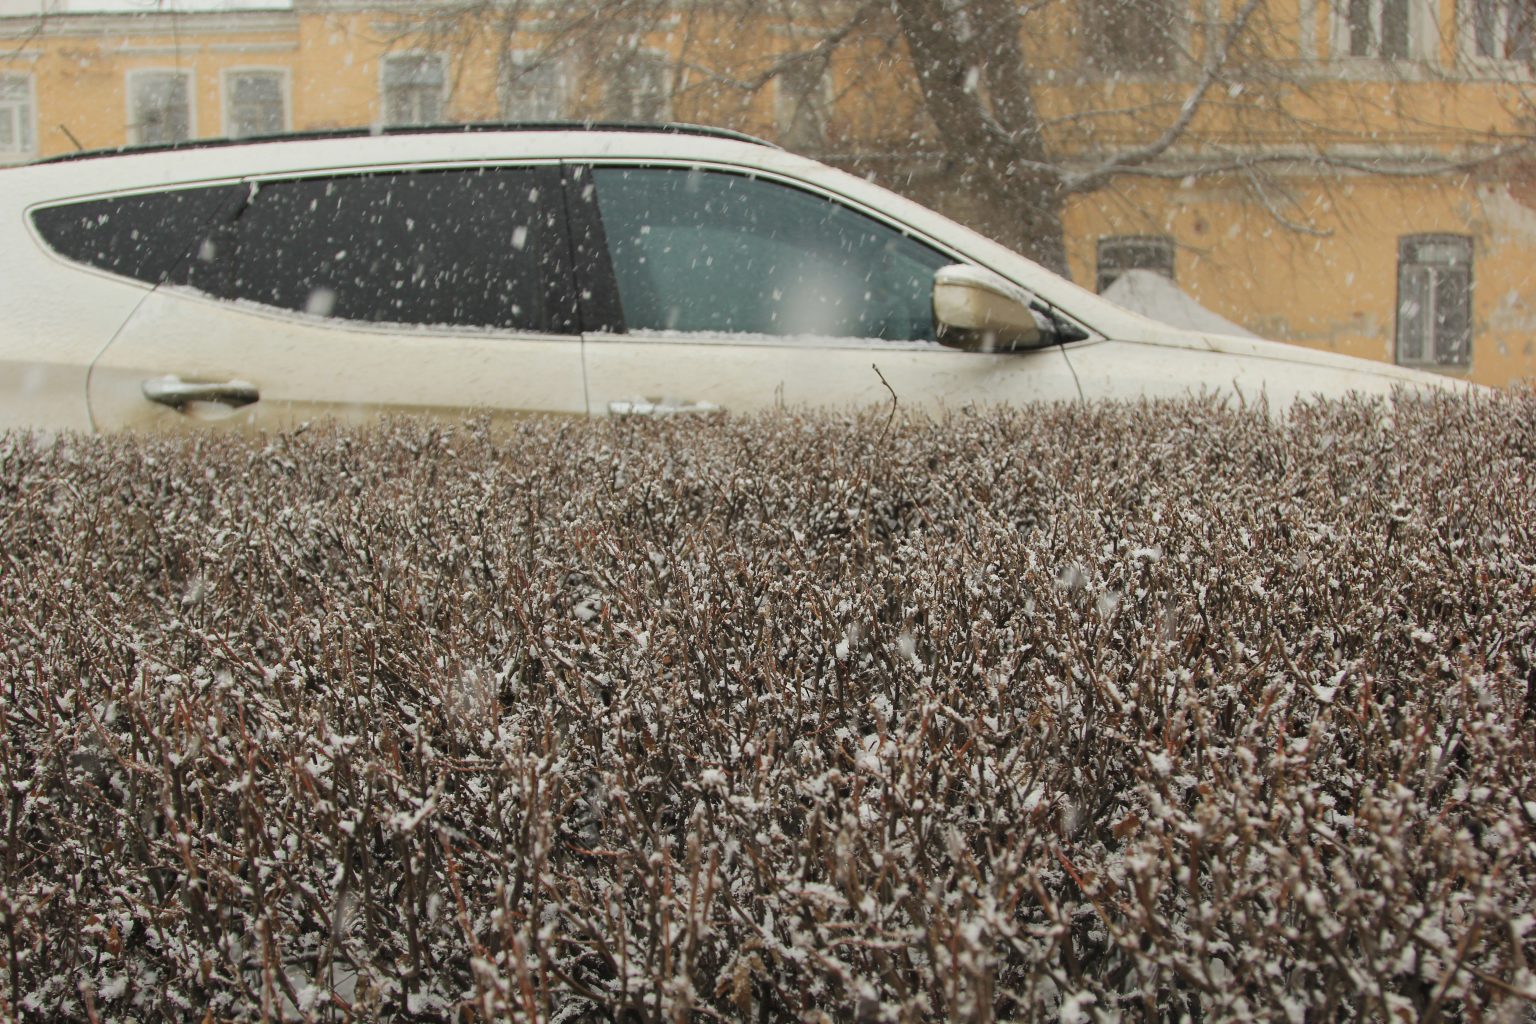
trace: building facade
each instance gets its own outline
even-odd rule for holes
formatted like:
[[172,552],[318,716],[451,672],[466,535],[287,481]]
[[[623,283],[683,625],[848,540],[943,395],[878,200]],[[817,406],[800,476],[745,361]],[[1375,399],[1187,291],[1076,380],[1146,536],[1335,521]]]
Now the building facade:
[[[1066,199],[1062,217],[1070,272],[1079,283],[1102,291],[1129,269],[1159,273],[1220,315],[1264,337],[1432,369],[1496,386],[1536,380],[1536,158],[1531,155],[1533,20],[1527,0],[1280,0],[1262,6],[1264,53],[1212,75],[1219,28],[1254,14],[1221,0],[1148,0],[1109,4],[1083,0],[1050,14],[1025,45],[1045,123],[1059,129],[1062,162],[1089,168],[1106,153],[1167,129],[1151,112],[1175,110],[1205,84],[1186,134],[1157,158]],[[848,27],[817,17],[772,19],[747,7],[696,5],[649,20],[575,32],[557,5],[510,8],[304,0],[282,9],[78,14],[55,5],[41,12],[13,0],[0,7],[0,162],[20,162],[85,149],[374,125],[579,118],[698,121],[736,127],[876,178],[1001,238],[1008,235],[988,200],[966,189],[923,102],[909,54],[879,21]]]

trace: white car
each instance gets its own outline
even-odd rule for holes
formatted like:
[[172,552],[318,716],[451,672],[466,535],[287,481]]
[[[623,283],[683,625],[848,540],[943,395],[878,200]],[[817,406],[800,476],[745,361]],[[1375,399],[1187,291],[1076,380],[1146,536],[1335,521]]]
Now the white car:
[[1047,399],[1180,395],[1211,389],[1285,406],[1298,397],[1436,386],[1442,379],[1417,371],[1268,342],[1182,332],[1123,310],[933,212],[863,180],[734,133],[679,126],[652,129],[572,126],[338,134],[73,156],[0,171],[0,427],[105,429],[222,423],[281,429],[318,416],[361,419],[384,410],[606,415],[815,406],[847,407],[890,401],[933,410]]

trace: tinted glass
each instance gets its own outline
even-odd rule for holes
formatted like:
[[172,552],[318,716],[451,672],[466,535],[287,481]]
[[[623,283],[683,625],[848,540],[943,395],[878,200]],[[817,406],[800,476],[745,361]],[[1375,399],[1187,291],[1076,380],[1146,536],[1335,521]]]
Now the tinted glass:
[[62,256],[154,285],[166,280],[186,281],[187,265],[204,250],[209,230],[222,209],[232,209],[236,196],[244,191],[243,186],[195,189],[119,197],[36,210],[32,219],[43,239]]
[[896,339],[933,339],[932,287],[935,270],[955,261],[878,222],[838,204],[789,187],[735,175],[694,170],[600,168],[595,171],[599,203],[627,329]]
[[262,184],[237,222],[234,267],[230,288],[236,297],[311,314],[369,322],[484,326],[541,331],[571,331],[574,313],[550,295],[566,290],[568,255],[559,212],[558,172],[552,169],[528,168],[375,175]]

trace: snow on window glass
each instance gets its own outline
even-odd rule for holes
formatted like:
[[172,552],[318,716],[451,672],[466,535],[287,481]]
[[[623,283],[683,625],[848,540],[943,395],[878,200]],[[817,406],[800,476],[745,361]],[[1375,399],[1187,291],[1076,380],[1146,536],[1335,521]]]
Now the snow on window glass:
[[[556,172],[544,169],[496,169],[488,170],[376,175],[266,183],[239,220],[233,295],[276,307],[345,319],[376,322],[558,330],[566,315],[546,302],[546,287],[566,280],[556,212],[537,202],[539,180]],[[546,184],[544,195],[558,194]]]
[[909,340],[934,338],[931,293],[935,270],[954,261],[891,228],[833,202],[785,186],[728,174],[672,169],[597,169],[598,198],[628,329],[634,330],[699,331],[767,335],[811,335]]
[[163,281],[198,284],[198,272],[219,250],[214,229],[221,208],[234,206],[239,187],[218,187],[122,196],[42,209],[33,214],[34,223],[45,241],[62,256],[155,285]]

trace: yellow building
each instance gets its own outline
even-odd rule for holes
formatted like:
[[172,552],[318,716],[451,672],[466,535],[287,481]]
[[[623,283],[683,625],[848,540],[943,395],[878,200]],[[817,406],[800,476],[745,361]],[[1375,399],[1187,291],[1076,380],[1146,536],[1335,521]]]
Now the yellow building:
[[[1536,164],[1522,158],[1533,127],[1532,23],[1519,0],[1273,0],[1263,7],[1212,0],[1141,0],[1140,5],[1079,0],[1048,9],[1025,44],[1039,105],[1066,168],[1090,172],[1107,154],[1156,141],[1220,56],[1227,58],[1174,146],[1065,201],[1066,260],[1076,281],[1103,290],[1128,269],[1154,270],[1219,314],[1265,337],[1440,370],[1497,386],[1536,377]],[[879,179],[1004,239],[996,207],[955,184],[960,176],[924,106],[907,51],[879,18],[846,31],[825,20],[771,20],[730,3],[686,6],[646,23],[609,24],[574,33],[551,4],[509,26],[510,10],[304,0],[284,9],[133,13],[27,12],[24,0],[0,0],[0,163],[123,145],[371,125],[576,118],[701,121],[743,129]],[[1219,28],[1262,16],[1229,58]]]

